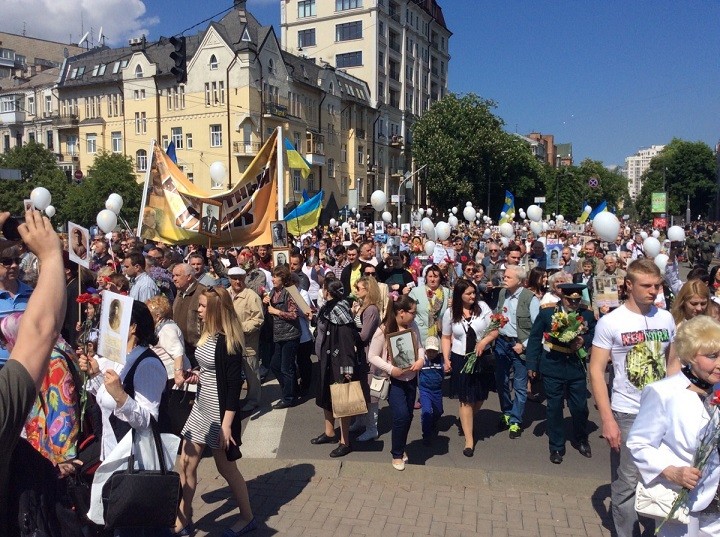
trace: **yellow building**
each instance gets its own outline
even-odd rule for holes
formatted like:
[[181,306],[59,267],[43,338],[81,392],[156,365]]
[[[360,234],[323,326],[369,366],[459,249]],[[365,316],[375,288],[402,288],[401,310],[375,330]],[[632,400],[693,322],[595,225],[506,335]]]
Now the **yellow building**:
[[[337,207],[357,205],[357,183],[365,184],[367,155],[366,133],[374,118],[368,84],[329,66],[283,51],[272,27],[263,27],[244,7],[244,2],[236,2],[234,7],[221,21],[212,23],[201,33],[187,37],[187,81],[180,85],[170,70],[175,65],[169,54],[175,49],[166,39],[153,44],[142,39],[131,40],[129,46],[117,49],[99,48],[68,59],[62,67],[58,83],[59,113],[54,123],[59,133],[60,162],[72,162],[86,173],[100,149],[132,156],[139,181],[144,179],[151,141],[155,139],[166,148],[171,141],[175,144],[178,163],[190,180],[207,190],[228,188],[236,183],[269,134],[279,126],[310,164],[312,173],[305,181],[297,171],[287,173],[285,198],[292,207],[305,189],[311,194],[323,188],[327,205],[332,198]],[[216,160],[225,164],[227,175],[224,184],[212,184],[209,169]]]

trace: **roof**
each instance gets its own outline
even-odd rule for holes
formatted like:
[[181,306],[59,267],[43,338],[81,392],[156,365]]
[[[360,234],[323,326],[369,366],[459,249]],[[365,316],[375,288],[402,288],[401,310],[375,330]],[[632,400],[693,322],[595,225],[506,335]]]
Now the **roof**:
[[16,92],[19,90],[27,90],[44,86],[50,86],[54,85],[58,78],[60,69],[56,67],[54,68],[47,69],[15,85],[8,87],[1,87],[0,92],[7,93]]
[[412,2],[416,4],[433,17],[434,20],[442,27],[446,30],[450,31],[447,27],[441,6],[438,4],[437,0],[412,0]]

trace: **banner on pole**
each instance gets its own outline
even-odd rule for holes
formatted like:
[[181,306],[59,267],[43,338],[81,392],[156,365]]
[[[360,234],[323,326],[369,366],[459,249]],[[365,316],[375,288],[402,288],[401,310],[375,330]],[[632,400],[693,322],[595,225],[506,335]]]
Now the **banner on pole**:
[[667,201],[665,192],[655,192],[651,194],[651,213],[666,213],[666,201]]

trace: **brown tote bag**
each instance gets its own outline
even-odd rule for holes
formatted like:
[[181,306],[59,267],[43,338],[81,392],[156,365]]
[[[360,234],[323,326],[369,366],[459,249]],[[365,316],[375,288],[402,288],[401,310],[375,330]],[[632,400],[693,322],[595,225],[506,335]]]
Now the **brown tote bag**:
[[331,398],[333,414],[334,418],[350,417],[367,413],[367,406],[363,392],[359,381],[352,381],[344,383],[335,383],[330,385]]

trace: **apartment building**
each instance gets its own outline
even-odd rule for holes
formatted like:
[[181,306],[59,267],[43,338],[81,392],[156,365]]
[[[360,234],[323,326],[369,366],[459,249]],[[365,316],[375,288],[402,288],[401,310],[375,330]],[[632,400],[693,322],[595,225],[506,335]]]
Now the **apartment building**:
[[[368,85],[355,77],[282,50],[273,28],[261,25],[245,8],[245,2],[236,0],[234,9],[199,33],[187,37],[187,82],[179,84],[170,70],[175,65],[169,54],[175,49],[166,39],[152,44],[141,38],[132,40],[127,47],[112,49],[102,46],[66,60],[57,83],[58,111],[52,118],[58,134],[56,148],[61,166],[70,163],[86,172],[101,149],[132,157],[139,182],[143,179],[149,163],[151,142],[155,138],[164,148],[174,141],[179,166],[190,180],[209,191],[234,186],[268,137],[278,126],[311,165],[312,174],[304,180],[299,172],[287,171],[285,197],[291,207],[298,201],[303,190],[313,193],[323,188],[338,206],[353,204],[351,192],[357,192],[356,179],[363,177],[366,169],[364,137],[373,117]],[[224,163],[228,174],[223,184],[212,184],[209,169],[216,160]]]
[[282,46],[287,51],[310,58],[322,64],[328,63],[356,78],[366,81],[371,89],[371,100],[377,111],[371,119],[372,129],[366,136],[366,160],[370,168],[366,181],[359,196],[363,203],[368,202],[370,193],[377,188],[393,193],[397,192],[404,173],[414,170],[411,154],[411,128],[414,121],[447,93],[450,30],[446,26],[442,10],[436,0],[281,0],[281,28]]
[[642,187],[642,174],[649,168],[651,160],[664,149],[665,145],[653,145],[648,148],[641,148],[636,154],[625,158],[625,172],[628,182],[628,189],[631,199],[635,200]]
[[44,70],[60,66],[66,57],[84,52],[82,48],[73,44],[68,44],[0,31],[0,87],[5,88],[10,84],[9,80],[13,77],[28,78]]

